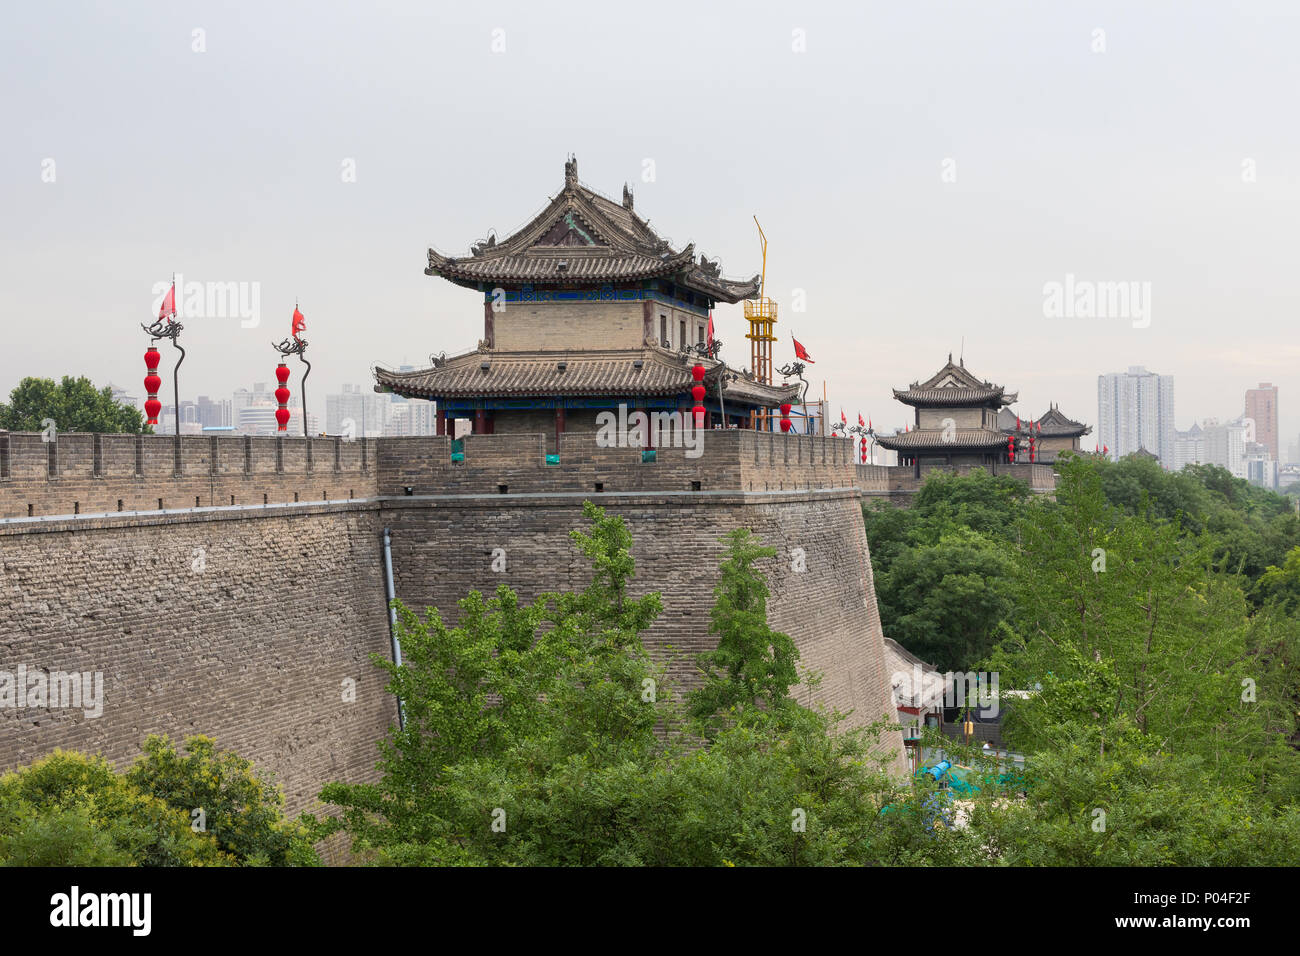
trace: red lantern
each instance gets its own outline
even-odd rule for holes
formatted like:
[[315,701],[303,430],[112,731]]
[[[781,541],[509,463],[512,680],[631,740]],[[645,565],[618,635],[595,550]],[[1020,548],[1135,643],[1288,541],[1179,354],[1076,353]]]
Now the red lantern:
[[276,418],[279,432],[286,432],[290,415],[287,405],[290,395],[290,390],[285,386],[291,372],[285,364],[281,362],[274,373],[280,385],[275,391],[276,398],[279,406],[276,412]]
[[145,403],[145,408],[147,416],[147,425],[158,425],[158,415],[162,406],[157,396],[162,380],[156,373],[161,357],[159,351],[151,345],[145,353],[144,358],[148,372],[144,382],[148,398]]
[[692,387],[692,394],[695,401],[698,404],[702,403],[706,393],[706,390],[704,386],[698,384]]
[[788,433],[792,427],[792,423],[789,417],[789,414],[792,407],[791,403],[783,403],[780,407],[782,417],[780,422],[780,426],[783,433]]
[[693,367],[692,372],[695,382],[702,382],[705,375],[705,368],[702,364],[698,364]]

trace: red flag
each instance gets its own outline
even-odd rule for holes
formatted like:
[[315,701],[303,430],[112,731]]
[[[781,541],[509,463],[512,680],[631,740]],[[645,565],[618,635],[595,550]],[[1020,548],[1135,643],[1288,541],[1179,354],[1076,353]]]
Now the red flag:
[[841,409],[841,420],[842,424],[847,424],[847,419],[843,409]]
[[305,318],[296,305],[292,317],[292,334],[295,339],[299,339],[299,333],[305,329]]
[[1107,454],[1109,453],[1108,448],[1108,446],[1103,446],[1103,454]]
[[706,335],[707,337],[707,343],[711,354],[714,338],[714,328],[712,311],[710,311],[708,319]]
[[176,315],[175,298],[175,280],[162,301],[158,318],[160,319],[167,318],[171,323],[171,317]]
[[1016,430],[1019,431],[1021,427],[1021,421],[1019,416],[1017,413],[1016,422]]
[[860,426],[864,425],[863,417],[862,416],[860,412],[859,413],[859,424]]
[[811,364],[815,363],[800,342],[792,336],[796,357]]
[[873,428],[872,427],[870,419],[868,419],[868,422],[867,426],[869,430]]

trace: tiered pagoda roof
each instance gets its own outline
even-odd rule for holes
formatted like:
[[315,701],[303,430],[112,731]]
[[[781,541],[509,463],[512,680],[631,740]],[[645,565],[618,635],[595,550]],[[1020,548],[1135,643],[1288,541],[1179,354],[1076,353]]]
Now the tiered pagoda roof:
[[1017,400],[1017,393],[1009,393],[1002,387],[978,379],[965,368],[964,363],[954,364],[950,353],[948,363],[929,379],[922,383],[913,383],[906,389],[892,389],[895,399],[908,405],[929,407],[984,406],[998,408],[1011,404]]
[[[379,387],[408,397],[432,399],[466,397],[501,398],[538,395],[565,397],[616,395],[639,396],[666,396],[688,393],[693,385],[692,366],[698,361],[706,367],[705,384],[715,395],[718,376],[726,369],[725,363],[691,353],[673,352],[658,346],[635,350],[583,350],[570,353],[552,351],[518,352],[473,351],[447,359],[437,359],[431,369],[403,372],[375,368]],[[765,385],[741,375],[727,381],[722,397],[745,404],[777,405],[797,399],[800,385]]]
[[759,295],[760,275],[744,281],[722,278],[718,262],[695,256],[693,243],[677,251],[633,211],[632,192],[625,186],[622,206],[588,188],[578,180],[576,158],[565,163],[564,187],[533,220],[502,241],[493,235],[472,247],[468,256],[449,257],[429,248],[427,275],[443,277],[462,286],[480,289],[511,286],[604,286],[663,277],[719,302],[733,303]]

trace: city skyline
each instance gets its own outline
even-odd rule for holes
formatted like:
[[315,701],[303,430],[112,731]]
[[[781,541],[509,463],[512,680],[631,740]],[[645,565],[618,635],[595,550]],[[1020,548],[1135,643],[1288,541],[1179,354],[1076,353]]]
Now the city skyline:
[[[2,44],[6,75],[47,78],[3,106],[17,148],[0,157],[0,195],[21,229],[4,229],[0,309],[12,317],[41,315],[57,299],[66,346],[53,349],[42,322],[15,322],[0,364],[0,394],[26,376],[76,375],[138,389],[143,320],[172,271],[204,286],[237,283],[235,301],[259,304],[258,322],[201,315],[186,320],[185,393],[227,395],[240,382],[269,379],[296,301],[306,316],[313,364],[311,412],[344,383],[367,383],[370,364],[423,366],[434,348],[473,348],[481,333],[481,303],[474,294],[423,275],[427,247],[461,255],[491,227],[503,236],[556,185],[563,157],[578,154],[586,183],[613,197],[628,183],[640,213],[720,257],[724,275],[748,278],[762,268],[754,214],[770,239],[766,292],[780,304],[778,362],[791,359],[791,333],[810,350],[813,393],[825,379],[831,406],[893,428],[907,419],[888,396],[948,350],[1020,394],[1019,409],[1034,416],[1053,403],[1082,421],[1095,415],[1095,376],[1137,364],[1174,376],[1182,385],[1178,425],[1226,415],[1258,381],[1280,386],[1282,436],[1300,435],[1299,347],[1285,343],[1297,297],[1286,280],[1300,242],[1279,214],[1300,196],[1300,133],[1277,120],[1258,90],[1288,87],[1295,69],[1286,27],[1296,18],[1283,4],[1262,4],[1249,16],[1214,10],[1173,32],[1157,10],[1009,4],[1006,18],[949,6],[915,30],[916,12],[885,8],[817,13],[758,6],[745,18],[683,5],[699,31],[673,58],[734,112],[760,102],[783,150],[752,150],[746,136],[718,136],[714,116],[643,96],[636,122],[611,131],[606,120],[636,87],[622,69],[629,51],[593,47],[589,67],[611,78],[597,89],[564,69],[551,79],[554,95],[588,107],[501,150],[476,145],[503,135],[499,118],[440,92],[473,75],[483,95],[505,97],[533,80],[568,34],[540,9],[513,8],[501,51],[493,52],[493,25],[469,9],[432,14],[413,5],[366,13],[326,8],[306,17],[270,9],[255,32],[233,11],[159,10],[150,31],[132,31],[111,12],[18,10]],[[740,306],[720,306],[714,317],[726,360],[747,365]],[[624,40],[647,53],[680,44],[669,10]],[[349,65],[374,81],[358,87],[326,62],[341,36],[349,37]],[[1249,40],[1254,55],[1228,67],[1218,51]],[[1203,67],[1177,80],[1159,66],[1170,56]],[[595,23],[600,8],[575,5],[575,20]],[[72,124],[59,104],[76,100],[85,117]],[[1073,293],[1059,310],[1047,303],[1056,288]],[[192,31],[206,30],[204,52],[192,50]],[[763,51],[766,70],[749,70],[752,51]],[[406,117],[437,114],[437,131]],[[721,48],[706,39],[721,30],[734,38]],[[792,49],[793,29],[805,31],[806,49]],[[89,70],[104,79],[88,87],[75,80]],[[296,113],[330,122],[282,123]],[[160,127],[176,148],[157,150]],[[285,44],[301,59],[282,63]]]

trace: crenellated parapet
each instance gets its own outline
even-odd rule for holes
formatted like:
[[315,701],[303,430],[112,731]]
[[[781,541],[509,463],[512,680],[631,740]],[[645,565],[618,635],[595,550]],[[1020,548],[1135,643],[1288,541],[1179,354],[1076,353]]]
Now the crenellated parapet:
[[376,490],[376,439],[302,438],[247,436],[182,436],[70,433],[47,437],[39,433],[0,432],[0,519],[248,505],[374,497]]
[[454,442],[445,436],[356,439],[243,436],[183,436],[65,433],[46,441],[40,433],[0,433],[0,519],[274,504],[370,498],[375,496],[718,491],[757,493],[855,488],[852,444],[842,439],[736,430],[704,430],[689,442],[666,433],[664,445],[651,450],[638,447],[602,447],[594,432],[563,433],[558,456],[548,452],[548,436],[541,433],[470,435]]

